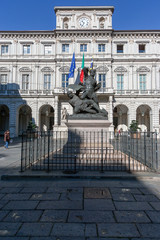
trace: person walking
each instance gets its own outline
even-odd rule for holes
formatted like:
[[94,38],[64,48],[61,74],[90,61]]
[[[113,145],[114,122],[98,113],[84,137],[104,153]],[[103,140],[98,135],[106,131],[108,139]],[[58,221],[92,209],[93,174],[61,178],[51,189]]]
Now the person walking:
[[7,131],[5,131],[4,135],[4,139],[5,145],[3,146],[7,149],[8,149],[8,145],[10,140],[10,132],[8,129]]

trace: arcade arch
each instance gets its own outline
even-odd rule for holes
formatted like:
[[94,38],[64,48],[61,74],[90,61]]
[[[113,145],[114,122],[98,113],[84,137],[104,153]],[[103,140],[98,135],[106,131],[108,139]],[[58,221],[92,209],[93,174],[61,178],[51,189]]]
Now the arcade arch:
[[9,108],[5,105],[0,105],[0,135],[3,135],[6,130],[9,130]]
[[123,131],[127,131],[128,129],[128,107],[122,104],[121,104],[119,105],[118,105],[114,108],[113,113],[113,122],[114,128],[118,130],[122,129]]
[[18,135],[21,135],[23,131],[26,131],[28,126],[30,120],[31,122],[32,118],[32,112],[31,108],[27,105],[24,105],[20,107],[19,110],[18,126]]
[[151,131],[151,121],[150,117],[151,113],[152,110],[151,110],[150,106],[146,105],[141,105],[137,108],[136,113],[136,120],[138,121],[139,127],[140,127],[142,132],[147,131],[147,132]]
[[54,122],[54,110],[52,106],[50,105],[44,105],[40,108],[39,113],[39,122],[40,130],[42,131],[53,130]]

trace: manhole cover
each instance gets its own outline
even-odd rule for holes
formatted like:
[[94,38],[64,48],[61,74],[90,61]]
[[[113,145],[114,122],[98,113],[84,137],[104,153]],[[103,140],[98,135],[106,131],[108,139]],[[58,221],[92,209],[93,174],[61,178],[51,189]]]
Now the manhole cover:
[[103,198],[107,199],[105,198],[111,198],[111,195],[108,188],[85,188],[84,191],[84,198],[93,198],[97,199],[95,198],[101,199],[99,198],[105,199]]

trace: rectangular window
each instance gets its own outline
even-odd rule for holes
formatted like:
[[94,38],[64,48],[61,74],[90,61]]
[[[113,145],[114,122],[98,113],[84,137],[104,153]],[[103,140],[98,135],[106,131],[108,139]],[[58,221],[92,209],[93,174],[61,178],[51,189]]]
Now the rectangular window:
[[123,53],[123,45],[117,45],[117,53]]
[[105,44],[98,44],[98,52],[105,52]]
[[8,78],[7,74],[1,74],[0,77],[0,90],[7,90],[7,85],[8,79],[6,78]]
[[69,44],[62,44],[62,52],[65,52],[69,53]]
[[80,52],[87,52],[87,44],[80,44]]
[[51,86],[51,74],[44,74],[44,89],[46,90],[50,90]]
[[44,46],[45,54],[46,55],[52,54],[52,46],[50,45],[46,45]]
[[68,87],[68,82],[69,84],[68,78],[68,74],[62,74],[62,87],[64,88]]
[[106,74],[99,74],[99,83],[101,83],[101,88],[106,88]]
[[140,74],[139,77],[140,90],[146,90],[146,74]]
[[139,47],[139,53],[145,53],[145,45],[144,44],[140,44]]
[[3,55],[4,54],[8,54],[8,45],[2,45],[1,48],[1,54]]
[[117,90],[123,90],[124,88],[124,75],[122,74],[117,74]]
[[24,90],[28,90],[29,88],[28,89],[29,85],[29,74],[23,74],[22,77],[22,89]]
[[31,52],[31,50],[30,45],[24,45],[23,48],[23,54],[30,54]]

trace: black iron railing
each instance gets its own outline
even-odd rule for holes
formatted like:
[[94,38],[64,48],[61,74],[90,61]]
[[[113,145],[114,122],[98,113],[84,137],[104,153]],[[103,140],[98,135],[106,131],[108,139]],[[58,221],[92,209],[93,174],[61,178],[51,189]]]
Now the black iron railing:
[[125,132],[121,133],[107,132],[102,130],[93,132],[85,131],[68,131],[26,132],[22,134],[21,164],[21,172],[28,170],[26,169],[37,170],[54,171],[58,170],[70,173],[74,173],[78,171],[102,171],[100,172],[109,171],[140,171],[159,170],[159,140],[157,137],[157,133],[135,133]]

